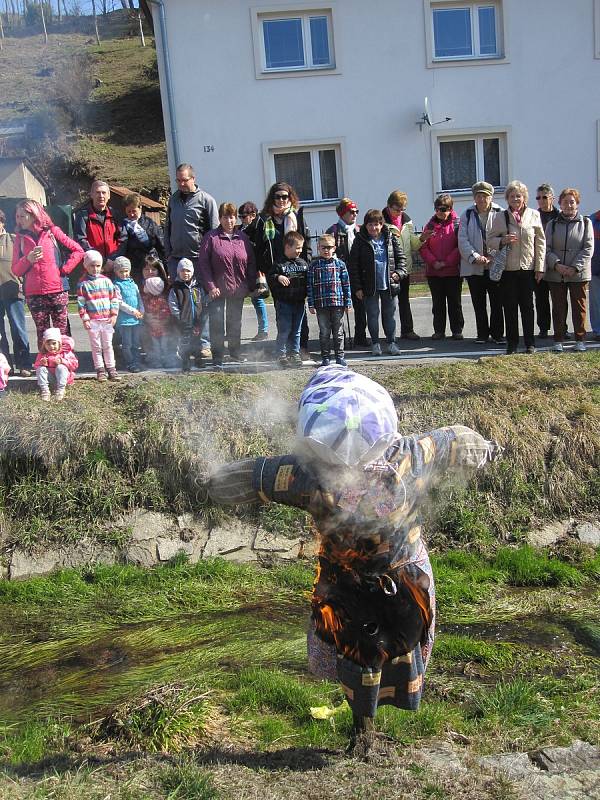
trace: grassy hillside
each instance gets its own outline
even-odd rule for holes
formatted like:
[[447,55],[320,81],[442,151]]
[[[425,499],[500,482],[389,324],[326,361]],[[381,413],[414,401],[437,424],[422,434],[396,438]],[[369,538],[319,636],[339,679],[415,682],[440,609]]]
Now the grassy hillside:
[[80,21],[81,31],[69,30],[50,32],[47,46],[39,34],[12,36],[9,29],[0,56],[0,72],[2,76],[2,92],[0,96],[0,123],[21,118],[33,120],[32,137],[25,152],[50,181],[59,201],[69,202],[80,192],[85,193],[92,177],[102,177],[112,182],[158,194],[168,186],[166,151],[153,38],[147,35],[145,49],[122,11],[107,16],[100,29],[101,45],[97,46],[88,21]]

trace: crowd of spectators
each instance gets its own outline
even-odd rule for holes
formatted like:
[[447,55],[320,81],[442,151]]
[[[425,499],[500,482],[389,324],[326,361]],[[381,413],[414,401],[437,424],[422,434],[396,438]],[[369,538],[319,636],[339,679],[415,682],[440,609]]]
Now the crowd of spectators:
[[[475,318],[477,345],[504,345],[507,355],[518,351],[520,325],[525,353],[535,353],[536,336],[546,340],[552,327],[554,352],[560,352],[569,336],[567,319],[569,300],[576,351],[585,351],[588,290],[592,337],[600,342],[600,211],[588,217],[581,215],[579,190],[567,186],[555,202],[553,187],[543,182],[536,191],[537,210],[529,204],[528,188],[518,180],[511,181],[505,191],[506,209],[494,202],[494,187],[482,180],[472,186],[473,202],[459,217],[453,209],[453,197],[446,193],[436,196],[432,215],[419,234],[407,211],[407,193],[394,189],[383,209],[368,209],[361,220],[356,202],[347,197],[338,202],[337,219],[318,240],[318,252],[313,259],[311,236],[298,195],[290,184],[280,181],[270,187],[261,211],[253,201],[220,204],[197,184],[194,168],[186,162],[176,169],[177,190],[169,198],[164,228],[144,214],[141,195],[133,192],[124,198],[124,219],[117,219],[110,206],[110,187],[102,180],[93,181],[88,202],[74,217],[74,239],[69,238],[34,200],[25,200],[16,207],[16,234],[7,233],[5,213],[0,213],[0,393],[5,390],[9,370],[27,377],[35,367],[42,399],[50,399],[50,387],[61,400],[77,366],[68,318],[68,276],[84,261],[77,283],[78,310],[87,331],[98,381],[119,380],[118,365],[134,373],[144,368],[180,367],[184,372],[207,363],[221,370],[226,354],[232,363],[246,360],[240,341],[244,298],[251,297],[258,321],[254,343],[269,339],[266,296],[272,293],[276,314],[275,359],[280,367],[298,367],[307,356],[309,333],[307,309],[318,321],[321,364],[327,365],[333,356],[338,364],[346,365],[344,343],[380,355],[398,356],[396,306],[399,314],[399,338],[416,341],[422,337],[414,330],[410,301],[411,272],[419,252],[432,302],[432,340],[463,340],[462,285],[466,278]],[[25,304],[35,322],[39,355],[33,365],[25,322]],[[347,311],[353,308],[353,337]],[[13,341],[11,355],[5,318]],[[380,341],[380,321],[385,341]]]

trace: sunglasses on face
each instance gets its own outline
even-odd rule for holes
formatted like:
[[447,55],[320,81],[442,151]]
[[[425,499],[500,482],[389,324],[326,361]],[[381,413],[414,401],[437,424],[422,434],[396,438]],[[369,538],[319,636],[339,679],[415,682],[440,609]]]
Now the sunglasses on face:
[[288,200],[289,198],[289,194],[287,193],[277,193],[273,196],[275,200]]
[[547,195],[538,195],[537,197],[536,195],[536,200],[544,199],[544,200],[548,199],[553,196]]
[[435,209],[435,211],[446,212],[451,210],[450,207],[446,206],[436,206]]

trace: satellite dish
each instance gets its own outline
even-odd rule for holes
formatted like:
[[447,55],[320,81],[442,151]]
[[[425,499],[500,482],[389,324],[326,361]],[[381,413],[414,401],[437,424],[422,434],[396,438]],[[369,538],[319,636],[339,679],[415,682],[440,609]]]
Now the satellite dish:
[[427,125],[431,126],[433,123],[433,114],[431,109],[431,105],[428,97],[425,95],[424,102],[424,109],[423,120]]
[[429,98],[425,95],[424,102],[424,110],[421,119],[417,121],[421,132],[424,124],[429,126],[429,127],[447,122],[452,121],[452,118],[447,116],[445,118],[436,121],[434,116]]

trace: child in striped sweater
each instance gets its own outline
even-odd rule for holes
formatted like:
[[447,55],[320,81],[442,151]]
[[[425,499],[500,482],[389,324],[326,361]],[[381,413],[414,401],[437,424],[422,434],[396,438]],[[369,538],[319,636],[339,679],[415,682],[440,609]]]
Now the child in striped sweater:
[[90,340],[93,360],[98,381],[106,381],[108,371],[108,379],[112,381],[120,380],[115,364],[115,357],[112,342],[115,326],[119,310],[119,295],[113,283],[107,276],[102,274],[102,256],[98,251],[89,250],[85,253],[84,265],[87,275],[78,285],[77,294],[79,313]]

